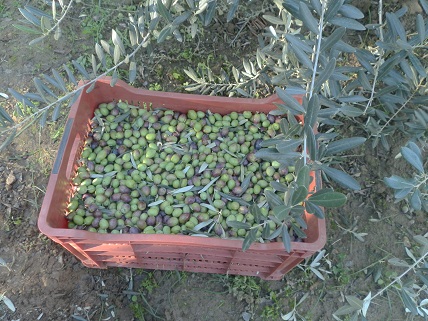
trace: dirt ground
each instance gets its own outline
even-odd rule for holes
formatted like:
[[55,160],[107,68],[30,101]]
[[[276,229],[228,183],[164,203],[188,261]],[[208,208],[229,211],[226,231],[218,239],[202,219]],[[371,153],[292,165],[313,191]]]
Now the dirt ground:
[[[406,258],[405,246],[412,247],[412,235],[427,233],[426,213],[404,214],[380,178],[408,170],[403,163],[394,159],[403,140],[397,136],[390,152],[371,148],[369,142],[344,161],[344,165],[362,185],[362,191],[348,194],[349,200],[343,208],[326,212],[327,230],[326,258],[323,262],[325,281],[320,280],[304,265],[293,270],[280,281],[261,281],[255,278],[163,271],[147,271],[123,268],[111,268],[104,270],[86,268],[71,254],[39,232],[37,225],[37,219],[66,118],[66,111],[57,124],[50,123],[41,131],[36,125],[16,139],[8,149],[0,155],[0,264],[0,292],[13,302],[17,312],[11,312],[0,300],[0,320],[10,321],[105,320],[161,320],[184,321],[221,320],[227,321],[250,320],[279,320],[308,292],[307,298],[299,305],[297,320],[334,320],[331,314],[343,305],[345,295],[354,295],[363,298],[370,290],[374,294],[400,271],[387,264],[390,257]],[[72,18],[66,21],[63,36],[59,41],[48,39],[32,47],[26,45],[33,37],[13,27],[22,17],[17,9],[28,3],[20,0],[3,0],[0,6],[0,92],[6,92],[9,87],[19,91],[34,90],[32,78],[79,57],[92,52],[95,31],[102,24],[90,24],[83,15],[96,15],[94,4],[83,6],[82,12],[73,12]],[[183,80],[176,74],[190,64],[186,59],[174,59],[160,50],[151,61],[146,64],[145,79],[139,80],[144,87],[158,86],[167,91],[178,91]],[[210,45],[220,49],[228,60],[221,58],[219,63],[240,65],[242,57],[250,55],[257,41],[248,29],[237,37],[237,46],[218,45],[221,41],[211,34],[192,59],[203,61],[208,54]],[[400,297],[392,290],[379,297],[369,310],[367,319],[373,321],[401,321],[407,319]],[[239,29],[238,25],[217,22],[218,34],[226,34],[230,41]],[[364,135],[359,124],[348,124],[344,135]],[[110,10],[112,15],[121,14],[125,6]],[[352,233],[365,233],[364,242],[358,240]],[[8,100],[1,104],[10,110],[15,102]],[[185,51],[185,44],[178,49]],[[370,10],[370,4],[363,8]]]

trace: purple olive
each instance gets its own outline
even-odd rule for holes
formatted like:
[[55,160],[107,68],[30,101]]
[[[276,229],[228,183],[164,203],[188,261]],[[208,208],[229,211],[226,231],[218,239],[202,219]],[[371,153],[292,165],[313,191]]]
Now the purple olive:
[[150,216],[148,217],[147,217],[146,221],[147,225],[152,226],[154,226],[156,223],[156,218],[154,216]]
[[129,228],[129,233],[132,234],[136,234],[140,233],[140,231],[138,227],[133,227],[135,226]]
[[119,189],[120,193],[130,193],[131,191],[127,186],[121,185],[120,184]]
[[111,200],[115,202],[120,201],[121,197],[122,194],[120,193],[116,193],[111,196]]
[[219,236],[222,236],[223,232],[223,228],[222,228],[221,224],[215,224],[214,229],[215,234]]
[[88,211],[92,213],[94,213],[98,208],[99,207],[95,204],[93,203],[88,206]]
[[99,227],[99,223],[101,219],[100,217],[95,217],[91,224],[92,227],[97,228]]
[[117,219],[115,218],[113,218],[109,220],[109,229],[113,230],[114,229],[117,227]]
[[128,203],[131,201],[131,196],[128,194],[122,194],[120,198],[123,202]]
[[188,220],[189,222],[190,217],[190,213],[184,213],[180,215],[178,219],[179,219],[179,223],[181,224],[185,224]]

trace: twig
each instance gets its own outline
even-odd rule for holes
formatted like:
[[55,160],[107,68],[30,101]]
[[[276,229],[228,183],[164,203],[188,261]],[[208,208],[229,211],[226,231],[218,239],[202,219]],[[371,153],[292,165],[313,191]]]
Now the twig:
[[[318,27],[317,43],[316,44],[314,60],[313,65],[313,70],[311,82],[309,90],[309,100],[311,99],[313,94],[317,69],[319,58],[322,39],[324,19],[324,15],[326,10],[326,1],[322,1],[322,6],[320,19]],[[303,155],[304,163],[306,166],[307,160],[307,137],[306,132],[304,132],[303,145]]]
[[[2,134],[14,130],[16,130],[24,124],[31,120],[35,121],[34,120],[43,113],[48,110],[55,105],[55,106],[59,103],[64,101],[70,98],[74,95],[78,93],[78,92],[94,83],[100,78],[104,76],[113,71],[121,65],[126,62],[137,53],[144,44],[149,35],[147,35],[135,49],[132,53],[128,55],[122,60],[117,64],[103,73],[99,75],[95,78],[89,81],[88,82],[55,101],[44,107],[38,110],[30,116],[19,123],[0,132]],[[20,134],[19,132],[17,136]]]
[[49,35],[50,34],[57,28],[58,28],[63,19],[66,17],[68,12],[71,8],[74,0],[70,0],[70,2],[67,6],[66,9],[63,14],[59,20],[57,20],[56,24],[50,29],[42,36],[42,39]]
[[[377,62],[376,63],[374,71],[375,72],[370,97],[364,110],[363,115],[365,115],[367,111],[371,106],[373,102],[374,98],[375,88],[377,82],[377,78],[379,73],[380,66],[381,66],[384,60],[383,59],[384,50],[380,47],[379,52],[379,58]],[[384,39],[383,34],[383,0],[379,0],[378,13],[379,25],[379,38],[382,43]]]
[[416,88],[411,95],[404,103],[388,120],[379,130],[377,133],[377,135],[381,134],[382,132],[389,124],[401,111],[410,101],[414,96],[422,85],[422,82],[426,79],[424,78],[420,80],[420,81]]
[[384,292],[390,287],[396,283],[408,273],[412,270],[428,256],[428,250],[426,253],[413,264],[404,272],[396,278],[384,288],[374,295],[371,299],[372,300],[376,297],[380,295]]

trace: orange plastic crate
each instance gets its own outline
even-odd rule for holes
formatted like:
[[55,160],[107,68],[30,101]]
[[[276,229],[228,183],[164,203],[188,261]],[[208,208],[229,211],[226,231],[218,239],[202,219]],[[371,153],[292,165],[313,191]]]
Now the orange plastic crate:
[[[71,180],[77,168],[81,151],[90,128],[89,124],[94,115],[94,111],[100,103],[122,100],[134,105],[150,104],[154,108],[163,107],[182,112],[192,109],[227,114],[233,111],[239,112],[247,110],[254,112],[268,112],[276,108],[273,102],[281,102],[276,95],[263,99],[232,98],[158,92],[132,88],[122,81],[118,81],[114,87],[110,87],[110,78],[107,77],[98,81],[90,93],[83,92],[71,108],[57,156],[48,184],[38,221],[38,226],[41,232],[76,256],[86,267],[95,268],[120,267],[227,274],[254,276],[269,280],[278,280],[303,260],[321,249],[326,241],[326,233],[325,220],[321,220],[306,212],[305,217],[308,227],[306,231],[307,237],[303,242],[293,242],[291,254],[286,252],[282,243],[278,242],[264,243],[254,243],[247,251],[242,252],[242,241],[225,239],[182,235],[145,234],[100,234],[82,230],[68,229],[65,214],[72,187]],[[312,172],[314,179],[311,185],[311,190],[316,190],[322,180]]]

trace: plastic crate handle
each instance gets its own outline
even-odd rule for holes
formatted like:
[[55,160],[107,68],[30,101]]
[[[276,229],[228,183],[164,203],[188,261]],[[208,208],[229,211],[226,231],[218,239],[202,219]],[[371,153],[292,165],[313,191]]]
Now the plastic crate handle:
[[74,118],[69,118],[67,121],[64,131],[62,139],[60,144],[55,162],[53,167],[52,174],[57,174],[59,173],[59,169],[63,159],[65,150],[66,149],[66,145],[69,138],[74,120]]

